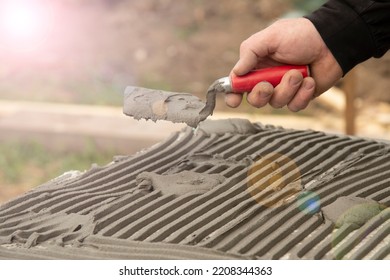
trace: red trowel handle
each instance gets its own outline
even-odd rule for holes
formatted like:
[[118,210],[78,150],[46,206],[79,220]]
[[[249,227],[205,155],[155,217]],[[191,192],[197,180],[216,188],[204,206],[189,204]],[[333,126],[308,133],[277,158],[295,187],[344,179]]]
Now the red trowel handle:
[[250,92],[256,84],[262,81],[266,81],[270,83],[275,87],[279,84],[283,76],[286,72],[290,70],[295,69],[301,72],[304,78],[309,76],[309,67],[306,65],[298,66],[300,65],[283,65],[281,66],[271,67],[262,69],[254,70],[242,76],[237,76],[233,74],[230,77],[231,87],[233,92],[241,93],[246,92]]

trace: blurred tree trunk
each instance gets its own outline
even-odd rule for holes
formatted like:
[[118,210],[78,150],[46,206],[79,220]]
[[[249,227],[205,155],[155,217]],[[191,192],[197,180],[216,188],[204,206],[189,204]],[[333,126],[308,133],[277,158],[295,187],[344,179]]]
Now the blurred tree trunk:
[[356,109],[355,105],[356,87],[356,68],[347,73],[343,80],[342,89],[345,93],[346,102],[345,107],[345,130],[346,134],[351,135],[355,135],[356,133]]

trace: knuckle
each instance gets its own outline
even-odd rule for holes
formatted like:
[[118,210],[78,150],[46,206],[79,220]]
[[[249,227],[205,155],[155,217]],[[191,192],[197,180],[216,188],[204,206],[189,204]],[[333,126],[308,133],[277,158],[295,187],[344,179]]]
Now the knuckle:
[[249,47],[249,43],[248,39],[244,40],[240,45],[240,51],[246,51]]
[[247,50],[251,49],[253,45],[254,45],[257,40],[256,39],[256,34],[254,34],[252,35],[243,41],[241,42],[240,46],[240,50]]

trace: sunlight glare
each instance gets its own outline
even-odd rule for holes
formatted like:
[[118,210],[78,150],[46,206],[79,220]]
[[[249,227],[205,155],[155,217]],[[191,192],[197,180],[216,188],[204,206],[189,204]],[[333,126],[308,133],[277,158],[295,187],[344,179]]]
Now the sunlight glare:
[[48,16],[49,16],[42,1],[10,0],[2,1],[0,12],[0,26],[1,36],[0,40],[4,42],[2,43],[12,49],[18,49],[35,48],[45,40],[47,36],[47,32],[49,24]]

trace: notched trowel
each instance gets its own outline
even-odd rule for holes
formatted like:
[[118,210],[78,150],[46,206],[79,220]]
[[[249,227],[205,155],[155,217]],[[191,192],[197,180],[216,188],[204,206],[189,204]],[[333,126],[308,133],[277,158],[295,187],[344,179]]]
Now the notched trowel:
[[198,124],[212,114],[215,107],[216,94],[232,92],[240,94],[241,93],[250,92],[257,83],[264,81],[271,83],[274,87],[278,85],[286,72],[293,69],[300,71],[304,77],[309,76],[309,66],[284,65],[274,67],[261,69],[252,71],[245,75],[241,76],[237,76],[233,75],[216,80],[209,88],[207,92],[206,104],[196,96],[186,93],[179,93],[129,86],[126,89],[124,95],[124,114],[134,117],[136,119],[167,120],[176,123],[185,123],[192,127],[197,127]]

